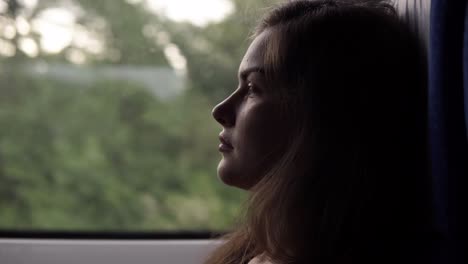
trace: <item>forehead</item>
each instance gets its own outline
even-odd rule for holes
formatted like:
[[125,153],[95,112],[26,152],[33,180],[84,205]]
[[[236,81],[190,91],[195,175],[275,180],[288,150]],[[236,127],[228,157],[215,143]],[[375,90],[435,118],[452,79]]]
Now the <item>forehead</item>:
[[250,45],[245,54],[240,64],[239,69],[239,75],[240,75],[250,69],[264,68],[264,59],[266,46],[266,42],[269,34],[267,31],[264,31],[256,37]]

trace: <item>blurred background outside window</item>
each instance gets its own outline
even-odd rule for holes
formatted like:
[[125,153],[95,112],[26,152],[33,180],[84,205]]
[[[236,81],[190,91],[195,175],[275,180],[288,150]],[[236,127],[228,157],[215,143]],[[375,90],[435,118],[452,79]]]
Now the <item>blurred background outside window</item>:
[[264,8],[278,1],[267,0],[0,0],[0,230],[131,231],[227,230],[232,225],[246,193],[222,184],[215,174],[219,159],[217,136],[221,129],[211,117],[211,108],[237,87],[237,68],[248,44],[251,30]]

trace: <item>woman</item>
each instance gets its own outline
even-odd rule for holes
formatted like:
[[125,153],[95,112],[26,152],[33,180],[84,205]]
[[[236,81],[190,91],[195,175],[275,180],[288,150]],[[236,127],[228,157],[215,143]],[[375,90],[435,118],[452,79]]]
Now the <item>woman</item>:
[[254,38],[239,67],[239,86],[231,95],[213,109],[213,116],[222,126],[220,151],[223,157],[218,166],[218,174],[223,183],[250,191],[246,218],[235,230],[224,237],[224,242],[205,263],[362,263],[366,261],[400,263],[419,255],[418,248],[424,248],[419,242],[431,225],[426,134],[426,113],[425,64],[418,41],[398,19],[392,6],[382,1],[323,1],[291,1],[272,10],[259,24],[255,31]]

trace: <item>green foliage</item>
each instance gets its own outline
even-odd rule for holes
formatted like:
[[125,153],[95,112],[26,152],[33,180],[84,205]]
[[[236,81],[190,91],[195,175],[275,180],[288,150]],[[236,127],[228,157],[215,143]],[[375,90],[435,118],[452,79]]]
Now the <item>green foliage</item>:
[[209,229],[225,229],[235,216],[236,211],[231,208],[238,206],[241,196],[238,191],[226,189],[216,178],[215,167],[219,156],[216,152],[216,125],[209,119],[210,107],[203,97],[188,94],[166,102],[161,101],[144,89],[131,83],[101,82],[91,87],[75,87],[70,84],[32,78],[22,75],[10,75],[1,79],[13,82],[14,86],[1,85],[0,134],[0,179],[2,183],[0,195],[0,227],[5,228],[24,228],[101,230],[116,229],[120,230]]
[[[189,24],[164,21],[138,6],[130,5],[123,1],[103,1],[81,0],[76,2],[91,15],[79,21],[85,27],[93,15],[105,18],[110,30],[106,34],[108,49],[116,49],[122,54],[118,62],[91,58],[90,64],[155,65],[167,67],[168,63],[159,45],[142,34],[143,26],[150,24],[164,29],[187,60],[187,82],[183,94],[167,99],[159,98],[138,83],[102,79],[85,85],[27,74],[20,66],[32,61],[20,53],[10,59],[0,58],[0,229],[91,230],[117,230],[121,231],[160,230],[228,229],[236,219],[245,193],[222,184],[216,177],[216,166],[221,156],[217,152],[219,127],[211,116],[211,108],[237,86],[236,75],[238,64],[249,42],[249,33],[258,16],[259,8],[269,5],[274,1],[256,0],[235,0],[236,11],[221,22],[201,28]],[[56,55],[40,54],[39,58],[47,61],[63,61],[66,50]],[[45,8],[57,1],[42,1],[38,8]]]

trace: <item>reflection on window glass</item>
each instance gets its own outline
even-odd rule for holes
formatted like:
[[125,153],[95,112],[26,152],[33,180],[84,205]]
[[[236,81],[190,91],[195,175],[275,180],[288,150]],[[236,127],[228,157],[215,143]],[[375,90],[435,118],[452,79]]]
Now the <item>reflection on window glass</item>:
[[220,157],[217,151],[219,127],[211,118],[211,108],[237,86],[236,73],[238,65],[248,43],[249,33],[261,9],[275,2],[270,0],[60,0],[0,0],[0,230],[85,230],[89,231],[221,230],[229,228],[238,212],[244,193],[223,185],[216,177],[216,167]]

